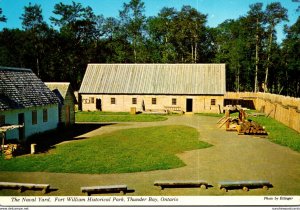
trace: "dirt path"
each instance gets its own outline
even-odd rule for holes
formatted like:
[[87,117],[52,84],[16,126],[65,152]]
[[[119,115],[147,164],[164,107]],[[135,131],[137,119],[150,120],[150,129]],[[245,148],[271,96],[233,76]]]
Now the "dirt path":
[[[0,172],[0,181],[26,182],[49,183],[54,190],[47,195],[51,196],[58,195],[62,196],[71,195],[81,196],[80,187],[85,186],[125,184],[136,191],[127,195],[142,195],[184,195],[188,196],[193,195],[300,195],[300,153],[293,151],[286,147],[280,146],[268,141],[267,139],[250,136],[238,136],[236,132],[227,132],[223,129],[218,129],[216,123],[218,118],[199,116],[171,116],[167,121],[140,123],[124,123],[106,126],[85,134],[79,137],[88,137],[127,128],[167,125],[184,125],[196,128],[200,133],[200,139],[214,145],[209,148],[184,152],[178,155],[186,164],[187,166],[175,169],[133,173],[115,174],[72,174],[37,172]],[[232,190],[226,193],[223,192],[217,188],[218,182],[224,180],[268,180],[275,186],[267,191],[260,189],[254,189],[247,192],[240,190]],[[194,180],[198,179],[205,180],[214,187],[205,190],[198,188],[186,188],[178,189],[174,188],[162,190],[152,184],[155,180],[177,179]],[[20,195],[16,190],[1,190],[0,195]],[[21,195],[40,195],[40,192],[30,191],[26,191]]]

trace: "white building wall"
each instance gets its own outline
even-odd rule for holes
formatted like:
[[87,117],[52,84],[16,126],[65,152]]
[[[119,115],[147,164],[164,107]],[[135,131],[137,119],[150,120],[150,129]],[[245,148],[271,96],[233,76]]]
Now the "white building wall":
[[[193,99],[193,112],[198,113],[205,112],[209,112],[216,113],[223,109],[224,96],[218,95],[196,96],[174,95],[107,95],[97,94],[99,95],[91,94],[82,94],[82,111],[96,111],[96,99],[101,99],[102,109],[101,111],[122,112],[130,112],[131,107],[135,107],[137,111],[142,111],[142,101],[144,101],[146,111],[147,110],[160,110],[165,109],[165,106],[178,106],[185,112],[187,107],[186,106],[186,99]],[[137,98],[137,104],[132,104],[132,98]],[[172,105],[172,98],[176,99],[177,105]],[[111,104],[111,98],[115,98],[116,104]],[[156,104],[152,104],[152,98],[156,98]],[[215,101],[215,105],[210,104],[212,99],[216,100]]]
[[[35,107],[23,109],[4,111],[0,112],[0,115],[5,115],[5,123],[8,124],[12,124],[17,125],[18,123],[18,114],[23,113],[24,113],[25,127],[25,138],[26,138],[33,134],[43,132],[49,130],[56,129],[59,121],[58,116],[58,105],[50,105],[46,106],[40,107]],[[9,130],[6,134],[6,139],[18,139],[19,137],[19,132],[18,128],[10,131]],[[36,110],[37,112],[37,124],[33,125],[32,122],[32,111],[33,111]],[[43,122],[43,109],[47,109],[48,113],[48,120],[47,122]]]

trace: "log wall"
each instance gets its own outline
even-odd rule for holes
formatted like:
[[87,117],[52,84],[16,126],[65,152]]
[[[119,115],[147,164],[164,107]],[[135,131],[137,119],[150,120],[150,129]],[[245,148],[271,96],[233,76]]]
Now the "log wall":
[[253,100],[253,102],[255,109],[262,112],[278,121],[295,130],[300,133],[300,98],[296,98],[285,96],[267,93],[239,92],[240,93],[232,92],[227,92],[225,96],[225,100]]

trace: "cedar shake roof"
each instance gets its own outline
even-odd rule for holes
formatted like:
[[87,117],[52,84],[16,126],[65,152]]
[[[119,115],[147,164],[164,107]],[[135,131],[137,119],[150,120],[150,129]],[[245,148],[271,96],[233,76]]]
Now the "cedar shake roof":
[[70,82],[45,82],[46,86],[53,92],[54,92],[59,99],[61,104],[64,104],[64,99],[65,101],[68,91],[72,96],[75,104],[76,100],[73,89],[72,88]]
[[188,95],[224,95],[226,91],[225,64],[88,64],[80,89],[78,93],[96,94],[147,94]]
[[58,99],[52,91],[29,69],[27,69],[4,67],[0,67],[0,110],[22,109],[25,108],[41,106],[53,104],[58,104]]

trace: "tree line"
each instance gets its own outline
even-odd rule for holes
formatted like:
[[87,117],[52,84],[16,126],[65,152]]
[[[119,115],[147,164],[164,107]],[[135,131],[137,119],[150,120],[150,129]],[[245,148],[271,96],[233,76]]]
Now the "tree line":
[[[36,4],[25,6],[24,11],[20,18],[22,22],[22,29],[10,29],[4,28],[0,33],[0,65],[7,66],[31,68],[43,81],[70,81],[75,89],[79,89],[86,67],[88,63],[226,63],[226,75],[227,91],[262,91],[297,97],[300,97],[300,60],[300,17],[291,27],[285,26],[285,39],[279,44],[276,40],[276,32],[275,28],[280,22],[288,21],[287,10],[278,2],[274,2],[267,5],[260,3],[249,5],[249,9],[246,14],[236,19],[228,19],[216,27],[207,27],[207,15],[188,5],[184,6],[179,10],[167,7],[162,8],[156,16],[146,17],[145,12],[145,6],[143,0],[132,0],[128,3],[124,3],[119,12],[119,17],[106,17],[102,15],[96,15],[91,7],[74,2],[70,4],[59,3],[54,6],[53,14],[49,25],[43,18],[41,5]],[[8,20],[0,9],[0,23]]]

